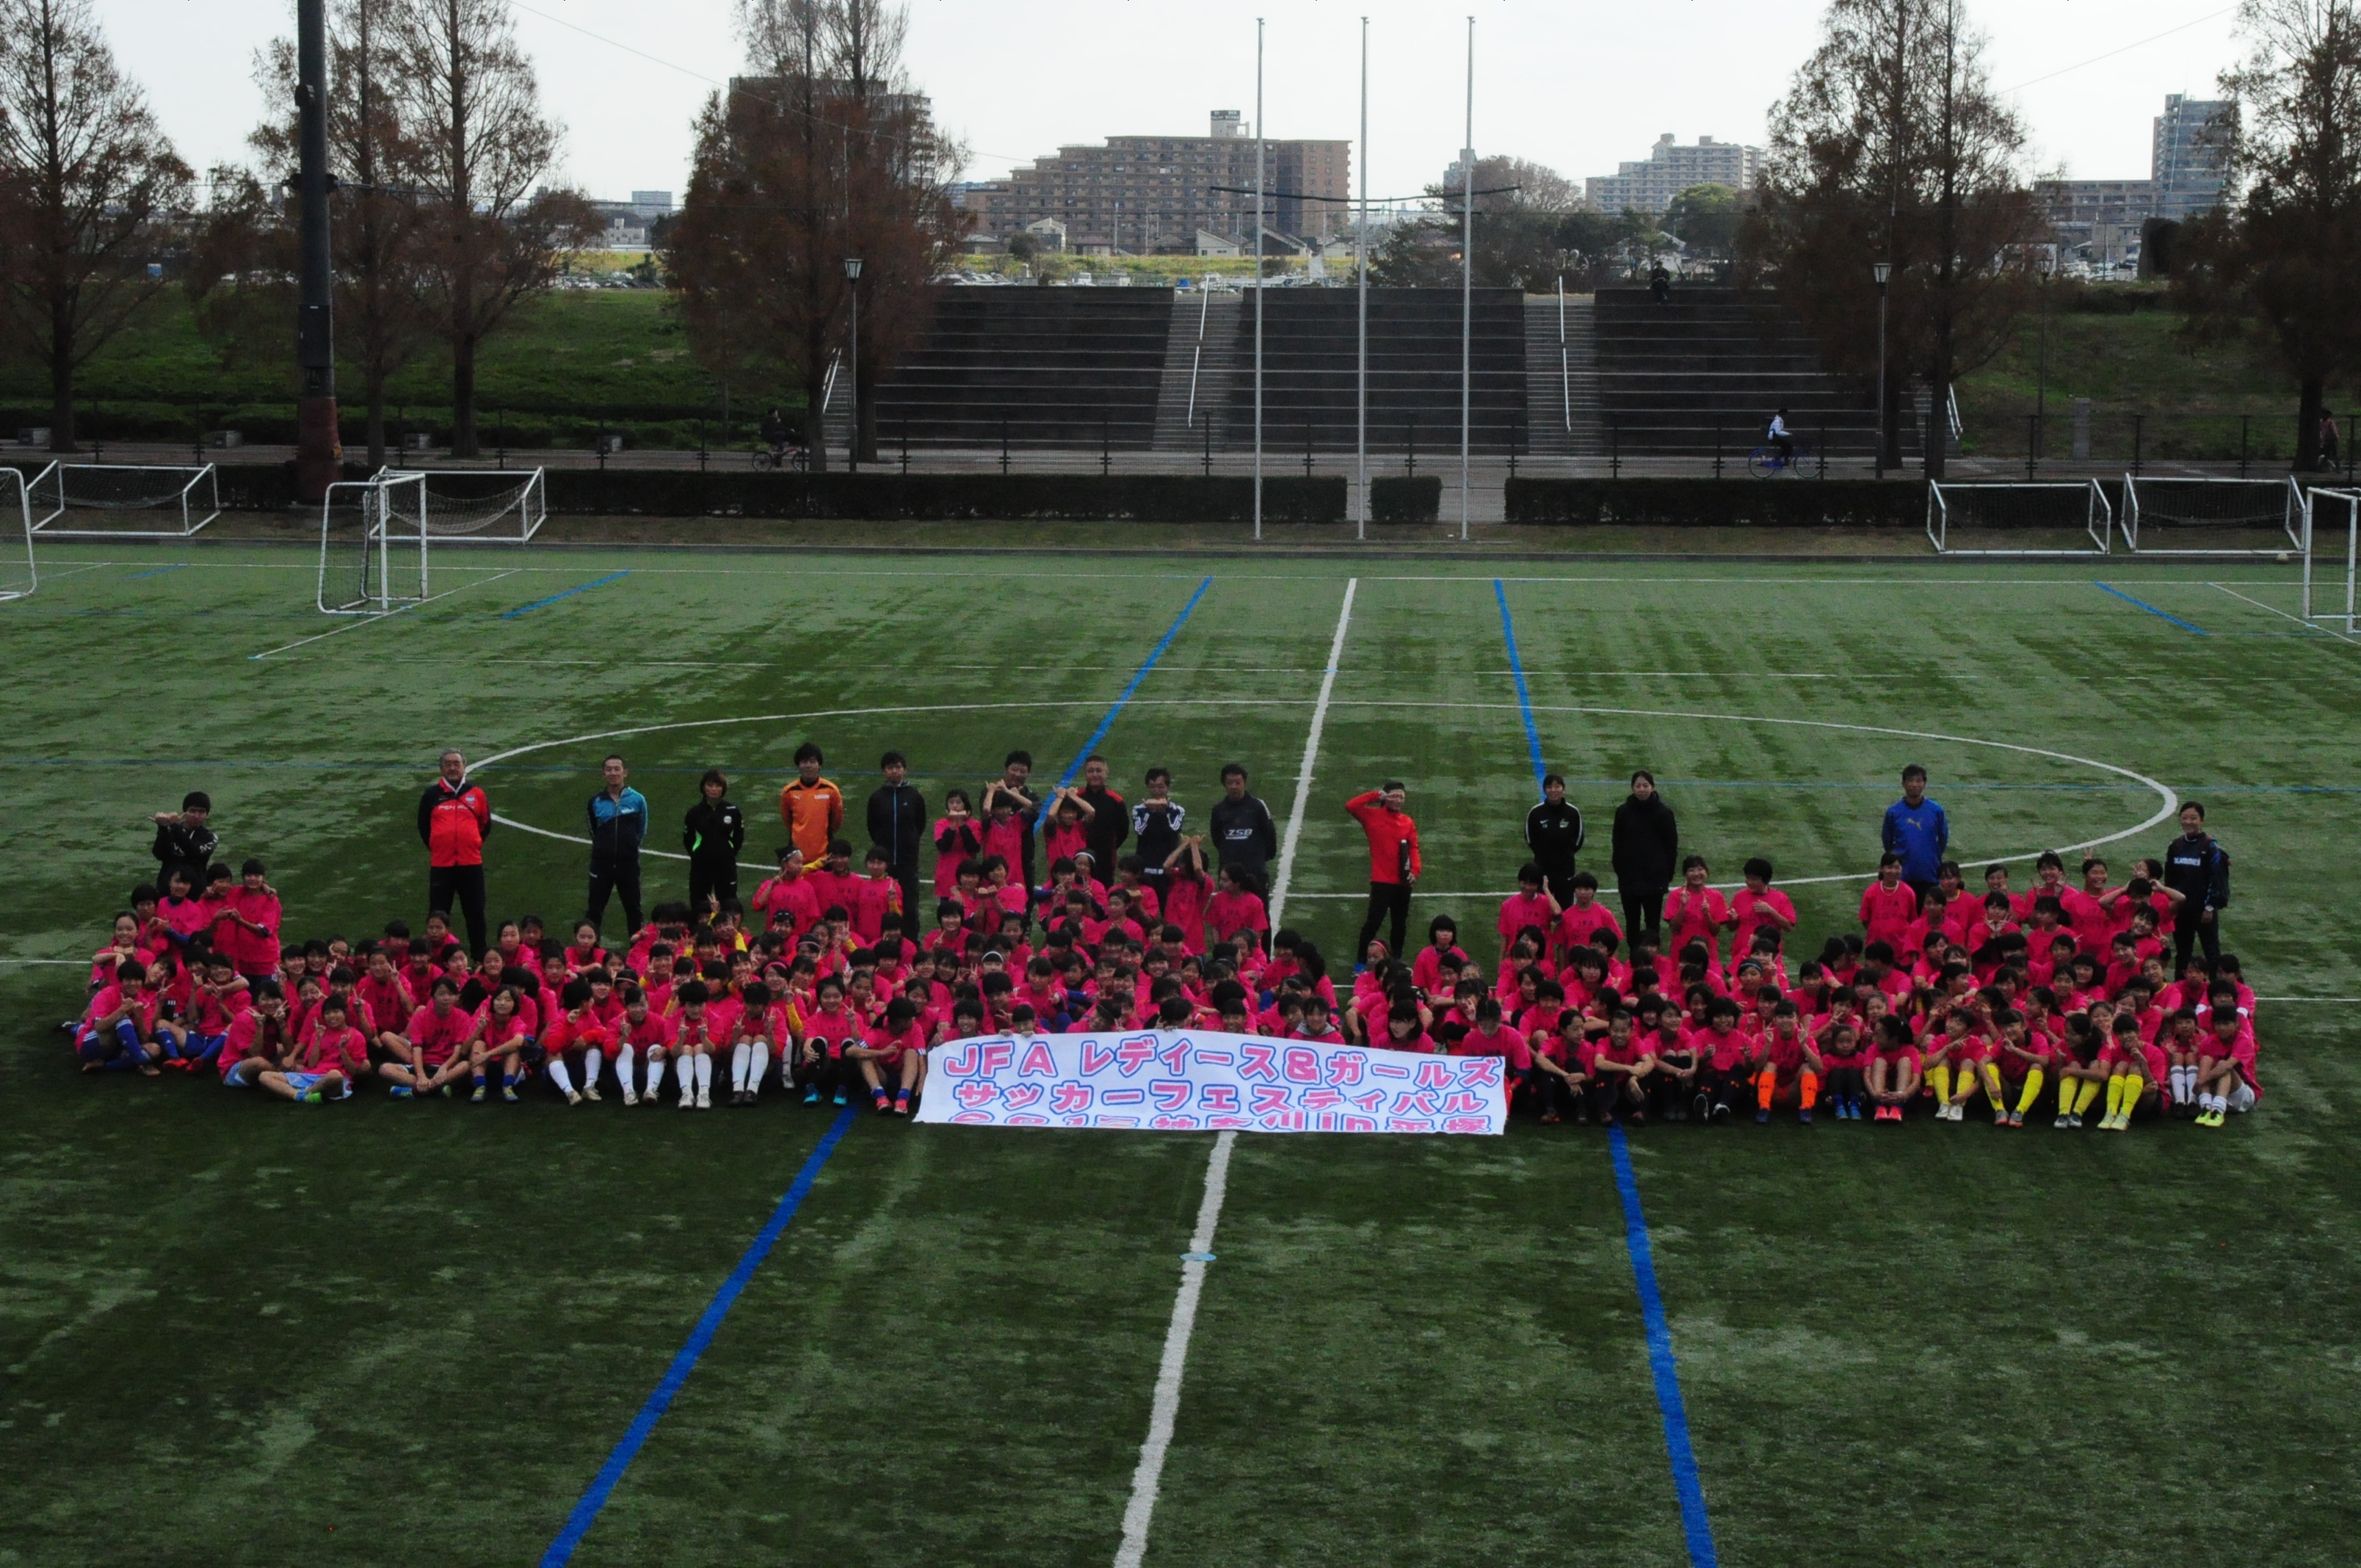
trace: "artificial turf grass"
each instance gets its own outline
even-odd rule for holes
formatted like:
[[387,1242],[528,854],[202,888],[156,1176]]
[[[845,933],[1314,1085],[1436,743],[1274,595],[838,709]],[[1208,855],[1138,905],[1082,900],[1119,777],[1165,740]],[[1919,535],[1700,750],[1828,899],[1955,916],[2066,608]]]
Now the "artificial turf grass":
[[[78,973],[0,970],[9,1027],[6,1353],[53,1380],[0,1436],[0,1471],[38,1480],[32,1509],[0,1508],[0,1544],[34,1559],[293,1560],[508,1560],[544,1545],[801,1157],[665,1108],[620,1138],[556,1104],[449,1109],[445,1138],[415,1133],[439,1107],[261,1107],[201,1085],[87,1084],[42,1027],[76,1005]],[[153,561],[64,578],[0,624],[12,660],[73,668],[75,683],[20,689],[6,777],[27,806],[16,953],[87,954],[115,892],[146,867],[140,816],[193,770],[34,762],[222,757],[231,848],[271,857],[301,929],[368,930],[421,891],[411,808],[446,730],[480,754],[504,741],[721,715],[1037,697],[1077,706],[834,720],[811,727],[841,756],[917,740],[929,795],[987,776],[1011,740],[1060,768],[1204,572],[1194,564],[924,565],[904,578],[825,561],[635,560],[629,582],[503,623],[498,614],[613,568],[584,554],[280,661],[245,656],[316,628],[300,553],[236,571],[199,551],[192,571],[133,582]],[[2160,1425],[2170,1446],[2133,1473],[2222,1461],[2287,1561],[2339,1539],[2346,1477],[2323,1453],[2352,1372],[2333,1318],[2268,1342],[2272,1375],[2226,1398],[2063,1341],[1987,1378],[1972,1344],[1929,1375],[1924,1324],[1963,1325],[1989,1295],[2006,1330],[2039,1334],[2025,1305],[2080,1300],[2090,1258],[2144,1254],[2119,1214],[2156,1185],[2107,1179],[2141,1161],[2193,1166],[2273,1228],[2268,1265],[2235,1278],[2197,1327],[2350,1298],[2352,1255],[2333,1114],[2345,1080],[2339,1022],[2269,1008],[2264,1111],[2215,1135],[2174,1125],[2048,1153],[2049,1129],[1907,1128],[1886,1148],[1791,1143],[1894,1130],[1780,1127],[1742,1152],[1653,1127],[1633,1140],[1717,1534],[1728,1561],[1890,1560],[1894,1541],[1960,1561],[2103,1557],[2113,1476],[2086,1469],[2079,1388],[2136,1443]],[[2341,781],[2351,756],[2347,650],[2155,566],[2139,596],[2210,628],[2200,641],[2095,592],[2087,568],[1927,566],[1824,580],[1740,569],[1508,587],[1548,761],[1576,776],[1598,834],[1628,753],[1670,760],[1685,828],[1719,869],[1764,847],[1791,876],[1864,867],[1897,739],[1551,711],[1570,705],[1791,715],[2003,736],[2124,763],[2208,795],[2239,863],[2230,933],[2265,993],[2353,994],[2344,893],[2314,863],[2356,826]],[[1501,1145],[1250,1139],[1241,1153],[1152,1552],[1341,1562],[1579,1551],[1643,1561],[1679,1547],[1604,1149],[1595,1134],[1521,1126]],[[866,1206],[835,1164],[749,1294],[876,1307],[895,1333],[796,1359],[734,1317],[583,1552],[677,1560],[1104,1561],[1112,1551],[1203,1157],[1197,1138],[1114,1225],[1055,1225],[1047,1201],[1129,1176],[1161,1139],[905,1138],[870,1146],[927,1172]],[[1283,812],[1345,574],[1363,572],[1288,915],[1340,962],[1357,913],[1365,856],[1334,801],[1383,770],[1411,776],[1433,868],[1416,914],[1454,908],[1487,959],[1489,900],[1435,896],[1499,878],[1531,786],[1489,576],[1476,561],[1407,575],[1315,563],[1256,573],[1225,569],[1102,747],[1129,769],[1170,759],[1192,805],[1236,753]],[[293,1196],[215,1191],[248,1168],[341,1181],[536,1182],[681,1140],[704,1134],[657,1182],[684,1229],[637,1269],[614,1267],[613,1204],[447,1229],[332,1273],[281,1238]],[[1963,750],[1934,758],[1965,841],[2014,849],[2114,830],[2147,814],[2137,787],[2089,790],[2043,763]],[[536,1303],[534,1266],[588,1304],[576,1332],[515,1339],[495,1320],[465,1373],[404,1382],[366,1313],[460,1293]],[[758,824],[798,727],[626,740],[657,782],[715,759],[766,769],[740,788]],[[487,775],[502,811],[564,831],[591,787],[597,740],[521,759]],[[579,850],[506,830],[493,839],[495,908],[562,916],[579,896]],[[265,1340],[222,1359],[273,1300],[309,1324],[358,1303],[352,1351],[315,1369]],[[1088,1295],[1106,1322],[1087,1349],[1103,1399],[1060,1410],[1036,1370]],[[925,1478],[884,1503],[797,1477],[812,1446]],[[1378,1338],[1357,1373],[1350,1346],[1406,1320],[1485,1322],[1507,1301],[1513,1332],[1424,1353]],[[1832,1471],[1900,1443],[1911,1464],[1865,1508],[1815,1507]],[[2119,1533],[2151,1555],[2206,1562],[2221,1536],[2169,1508]],[[2169,1323],[2203,1274],[2127,1269],[2121,1314]],[[2020,1556],[1967,1460],[2042,1500]],[[1881,1348],[1849,1378],[1809,1372],[1832,1321]],[[693,628],[688,654],[758,670],[635,666],[653,629]],[[1806,937],[1849,924],[1850,888],[1797,887]],[[118,1266],[119,1211],[152,1203],[150,1261]],[[1913,1216],[1858,1245],[1831,1229],[1898,1197]],[[825,1119],[769,1106],[732,1123],[815,1138]],[[371,1467],[448,1458],[421,1502]],[[151,1427],[171,1440],[127,1483],[106,1463]],[[874,1216],[849,1247],[790,1252],[840,1217]],[[974,1456],[975,1485],[938,1486],[928,1444]],[[205,1444],[188,1409],[230,1411],[235,1442]],[[931,1338],[943,1300],[974,1303],[953,1346]],[[1590,1357],[1554,1407],[1527,1380]],[[2049,1522],[2048,1479],[2098,1497]],[[992,1248],[964,1221],[983,1207],[1013,1216]],[[2179,1212],[2141,1217],[2167,1252],[2182,1233]],[[1532,1449],[1574,1477],[1544,1496]],[[1768,675],[1798,667],[1841,678],[1780,687]],[[152,1353],[106,1337],[135,1320]]]

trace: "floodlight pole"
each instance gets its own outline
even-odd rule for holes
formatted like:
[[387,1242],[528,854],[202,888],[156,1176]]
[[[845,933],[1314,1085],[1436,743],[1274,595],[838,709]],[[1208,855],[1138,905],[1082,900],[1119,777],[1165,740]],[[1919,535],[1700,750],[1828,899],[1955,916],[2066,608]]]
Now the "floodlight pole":
[[848,472],[857,473],[861,455],[858,400],[858,284],[862,269],[862,259],[857,257],[846,257],[842,262],[850,293],[850,345],[847,367],[849,392],[849,431]]
[[1263,482],[1264,216],[1266,197],[1264,100],[1264,18],[1257,17],[1257,74],[1255,127],[1257,147],[1255,261],[1254,422],[1253,536],[1258,543],[1262,536],[1263,509]]
[[297,0],[298,177],[300,266],[297,350],[303,388],[298,411],[297,497],[306,504],[324,501],[342,459],[334,371],[327,128],[324,100],[327,87],[325,0]]
[[1467,16],[1466,132],[1463,147],[1463,295],[1461,491],[1461,540],[1469,538],[1471,423],[1472,414],[1472,299],[1474,151],[1472,142],[1474,16]]
[[1360,190],[1359,220],[1356,236],[1357,301],[1356,305],[1356,485],[1359,506],[1356,539],[1366,540],[1370,513],[1367,456],[1367,371],[1368,75],[1368,17],[1361,17]]
[[1891,262],[1879,261],[1872,267],[1878,290],[1879,307],[1876,449],[1875,454],[1875,477],[1882,479],[1884,472],[1887,438],[1886,374],[1887,287],[1892,269]]

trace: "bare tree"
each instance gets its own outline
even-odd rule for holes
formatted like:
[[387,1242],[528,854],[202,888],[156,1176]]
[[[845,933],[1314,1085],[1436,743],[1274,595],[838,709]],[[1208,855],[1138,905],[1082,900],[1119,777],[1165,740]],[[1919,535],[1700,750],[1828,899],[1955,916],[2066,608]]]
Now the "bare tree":
[[0,0],[0,283],[14,334],[45,363],[50,383],[52,450],[75,451],[73,391],[78,369],[119,332],[160,284],[160,265],[169,225],[188,205],[192,173],[165,139],[137,87],[123,79],[84,0]]
[[385,16],[395,91],[390,110],[414,145],[408,181],[418,191],[426,273],[452,362],[455,456],[477,455],[477,360],[481,346],[521,301],[547,290],[559,273],[562,250],[585,237],[589,227],[588,206],[573,192],[535,190],[554,165],[559,128],[541,113],[533,70],[516,44],[508,0],[396,0]]
[[2198,334],[2255,334],[2269,342],[2300,388],[2295,451],[2299,469],[2317,465],[2326,390],[2331,380],[2361,367],[2361,311],[2353,295],[2353,280],[2361,270],[2361,18],[2351,0],[2246,0],[2237,25],[2250,49],[2245,64],[2221,76],[2221,87],[2240,106],[2237,117],[2212,129],[2227,149],[2234,189],[2244,186],[2243,196],[2192,222],[2181,238],[2174,284]]
[[[1929,477],[1944,474],[1949,387],[2000,350],[2037,276],[2037,247],[2048,235],[2017,166],[2026,137],[2021,122],[1989,86],[1982,36],[1962,19],[1958,0],[1834,0],[1823,16],[1823,40],[1773,112],[1771,146],[1755,212],[1741,231],[1746,279],[1776,286],[1780,309],[1794,311],[1815,333],[1833,364],[1870,377],[1876,373],[1877,296],[1872,264],[1891,262],[1890,351],[1896,367],[1921,378],[1930,394],[1924,458]],[[1896,438],[1903,377],[1890,376],[1885,427]]]

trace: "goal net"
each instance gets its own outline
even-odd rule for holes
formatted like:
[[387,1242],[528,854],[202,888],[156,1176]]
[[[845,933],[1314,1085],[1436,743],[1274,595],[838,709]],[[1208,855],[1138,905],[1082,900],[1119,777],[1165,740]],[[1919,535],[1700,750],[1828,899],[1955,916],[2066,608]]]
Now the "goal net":
[[[2096,480],[2030,482],[1930,482],[1928,491],[1927,532],[1936,552],[1948,554],[2032,556],[2107,554],[2114,532],[2113,508]],[[2061,536],[2061,543],[2048,545],[2032,541]]]
[[382,473],[369,479],[332,483],[323,503],[317,598],[318,609],[330,614],[382,614],[402,604],[423,602],[428,593],[428,505],[423,475]]
[[181,539],[200,532],[219,515],[219,499],[214,466],[143,466],[52,462],[29,481],[33,532],[57,537],[129,539]]
[[[2301,516],[2301,617],[2308,622],[2340,622],[2348,638],[2356,632],[2356,567],[2361,567],[2361,491],[2323,488],[2308,491]],[[2342,584],[2335,581],[2335,555],[2340,543],[2343,549]]]
[[542,468],[522,472],[505,470],[384,470],[380,476],[415,478],[423,484],[426,539],[436,544],[502,543],[523,544],[533,538],[546,518],[546,489]]
[[[2303,493],[2291,476],[2271,478],[2159,477],[2126,476],[2120,527],[2125,545],[2136,554],[2282,556],[2301,546]],[[2269,528],[2284,535],[2288,544],[2256,548],[2217,548],[2172,543],[2176,534],[2185,538],[2185,531],[2248,532]]]
[[[0,603],[29,597],[38,586],[29,488],[23,472],[16,467],[0,467]],[[22,549],[17,548],[20,535]]]

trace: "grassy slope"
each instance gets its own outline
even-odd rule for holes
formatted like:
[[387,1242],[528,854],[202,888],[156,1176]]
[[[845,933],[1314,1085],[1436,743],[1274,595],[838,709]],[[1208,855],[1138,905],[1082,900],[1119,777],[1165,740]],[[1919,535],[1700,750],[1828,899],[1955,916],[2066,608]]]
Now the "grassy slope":
[[[605,1107],[270,1109],[195,1084],[80,1080],[41,1025],[76,1004],[71,970],[0,968],[8,1093],[0,1096],[0,1463],[22,1502],[0,1509],[0,1562],[507,1562],[537,1553],[827,1122],[795,1109],[697,1119]],[[1725,1561],[2217,1562],[2216,1497],[2257,1562],[2328,1562],[2353,1530],[2357,1364],[2341,1314],[2355,1290],[2353,1069],[2338,1012],[2273,1009],[2268,1112],[2212,1137],[2176,1127],[2114,1140],[1969,1129],[1649,1130],[1635,1150]],[[269,857],[301,929],[360,930],[412,906],[420,873],[408,816],[430,751],[697,718],[919,703],[952,711],[813,723],[840,761],[915,742],[928,791],[979,779],[1012,740],[1061,767],[1205,570],[1151,563],[856,562],[539,554],[533,571],[272,662],[246,655],[316,631],[297,556],[206,551],[163,577],[148,561],[60,576],[0,620],[11,666],[71,665],[73,685],[20,691],[0,776],[22,806],[13,956],[86,953],[115,893],[146,864],[137,817],[197,779],[214,788],[231,850]],[[2133,591],[2213,633],[2196,640],[2064,574],[2021,568],[1765,575],[1745,567],[1509,586],[1545,755],[1602,814],[1634,759],[1656,765],[1692,841],[1723,866],[1760,848],[1793,876],[1855,868],[1903,751],[1933,765],[1971,852],[2026,849],[2130,826],[2154,797],[2088,770],[1947,742],[1565,708],[1678,710],[1938,729],[2103,758],[2206,795],[2240,864],[2234,937],[2266,993],[2355,995],[2361,972],[2324,935],[2361,916],[2348,887],[2318,880],[2320,848],[2352,839],[2350,650],[2161,571]],[[1205,1144],[862,1126],[859,1125],[609,1508],[580,1562],[1086,1563],[1111,1554]],[[1179,1563],[1679,1561],[1681,1550],[1604,1149],[1595,1135],[1521,1125],[1500,1144],[1250,1139],[1240,1150],[1153,1550]],[[1415,780],[1435,906],[1480,923],[1506,868],[1529,774],[1488,580],[1363,581],[1297,873],[1304,895],[1356,887],[1365,857],[1334,800],[1386,773]],[[1214,587],[1104,743],[1126,773],[1169,757],[1191,802],[1238,755],[1282,810],[1343,584],[1331,566],[1216,563]],[[716,759],[761,803],[807,727],[782,723],[649,734],[627,744],[664,821]],[[571,823],[603,742],[584,740],[489,773],[502,812],[558,829]],[[496,907],[564,914],[579,895],[576,850],[508,832],[494,839]],[[1305,897],[1289,916],[1341,955],[1356,906]],[[1806,933],[1840,927],[1850,890],[1798,886]],[[619,566],[632,577],[511,621],[506,610]],[[731,667],[633,664],[654,626],[699,630],[653,655]]]

